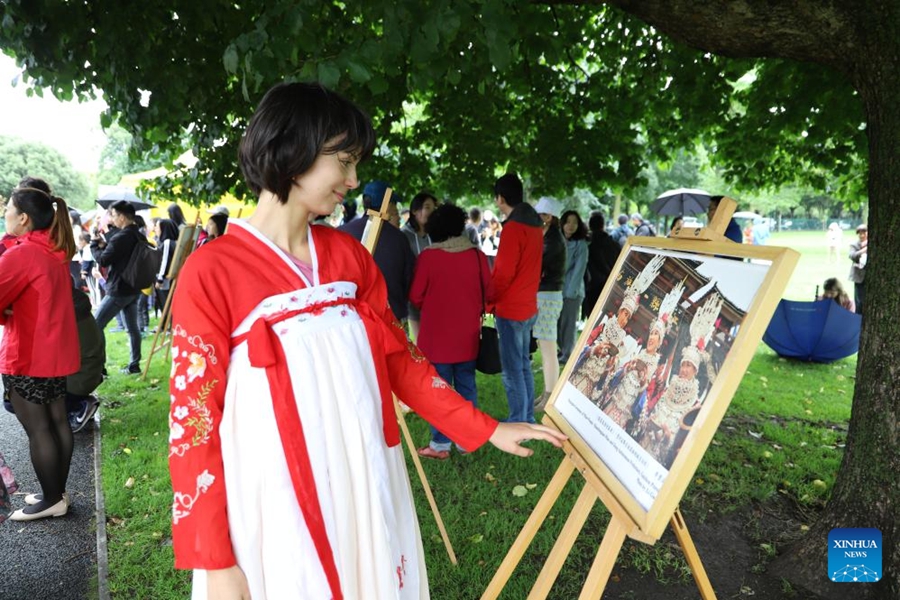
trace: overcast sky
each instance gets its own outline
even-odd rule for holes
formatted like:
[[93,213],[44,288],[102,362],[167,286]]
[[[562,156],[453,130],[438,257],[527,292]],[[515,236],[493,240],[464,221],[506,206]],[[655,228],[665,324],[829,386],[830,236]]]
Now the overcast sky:
[[102,101],[78,102],[60,102],[47,91],[42,99],[36,96],[28,97],[25,92],[25,85],[21,83],[14,87],[12,82],[20,71],[12,58],[0,53],[0,134],[15,136],[29,140],[42,142],[59,150],[70,160],[76,170],[91,173],[96,172],[100,154],[107,140],[99,123],[99,115],[106,107]]

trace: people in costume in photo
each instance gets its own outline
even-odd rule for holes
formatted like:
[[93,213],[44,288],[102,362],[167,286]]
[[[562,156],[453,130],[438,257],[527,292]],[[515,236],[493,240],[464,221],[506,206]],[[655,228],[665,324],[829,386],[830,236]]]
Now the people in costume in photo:
[[[615,355],[614,370],[618,369],[629,362],[638,350],[637,341],[624,330],[638,309],[640,297],[658,275],[665,260],[665,256],[655,255],[625,290],[624,297],[614,318],[607,314],[599,325],[595,327],[589,336],[585,347],[573,372],[573,379],[577,379],[581,385],[576,384],[583,392],[588,391],[585,395],[599,405],[605,391],[599,377],[608,367],[607,358]],[[594,381],[593,386],[589,387],[590,380]]]
[[669,383],[662,395],[653,407],[647,418],[648,424],[639,443],[661,464],[669,469],[679,448],[674,447],[677,435],[684,425],[683,417],[701,402],[699,384],[696,377],[701,365],[709,358],[705,350],[715,330],[715,324],[720,312],[723,302],[722,296],[714,292],[692,318],[689,329],[691,341],[682,351],[678,373]]
[[194,569],[194,600],[353,599],[421,600],[429,597],[423,550],[400,442],[392,392],[468,452],[487,442],[521,457],[532,453],[518,443],[537,438],[559,445],[564,436],[547,427],[523,423],[499,423],[456,394],[410,342],[389,308],[386,283],[371,255],[354,237],[331,228],[309,225],[311,215],[330,214],[358,184],[356,167],[377,145],[370,119],[351,102],[317,84],[284,83],[266,92],[240,144],[239,159],[248,186],[258,197],[258,208],[247,221],[234,220],[221,238],[193,253],[180,272],[173,313],[169,468],[173,486],[173,544],[176,568]]
[[611,419],[623,429],[629,429],[629,424],[633,417],[635,404],[646,389],[655,371],[660,359],[659,350],[668,331],[668,324],[684,290],[684,282],[678,282],[674,288],[667,293],[660,304],[660,308],[657,318],[649,327],[646,346],[639,351],[636,356],[622,367],[609,385],[607,405],[602,408]]

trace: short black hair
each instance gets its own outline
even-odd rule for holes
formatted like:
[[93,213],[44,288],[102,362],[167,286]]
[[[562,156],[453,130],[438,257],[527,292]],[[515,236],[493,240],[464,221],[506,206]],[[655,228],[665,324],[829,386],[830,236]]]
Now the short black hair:
[[352,102],[316,83],[282,83],[274,86],[264,96],[252,118],[240,143],[239,152],[240,165],[247,184],[257,196],[265,189],[273,193],[281,203],[286,202],[294,179],[308,171],[320,154],[332,154],[343,151],[352,153],[357,160],[364,160],[370,156],[375,146],[375,134],[369,117]]
[[118,213],[124,216],[130,220],[134,221],[136,216],[134,205],[125,200],[119,200],[112,203],[109,207],[110,210],[114,210]]
[[570,239],[575,240],[583,240],[587,238],[588,232],[587,228],[585,225],[578,212],[574,210],[566,210],[559,219],[561,226],[564,226],[569,216],[574,215],[577,221],[577,229],[572,235]]
[[603,215],[600,211],[593,211],[590,215],[588,225],[590,232],[593,234],[604,231],[605,229],[605,219]]
[[425,224],[419,224],[417,219],[415,216],[415,212],[422,209],[426,202],[431,199],[436,208],[439,204],[439,203],[436,197],[427,191],[421,191],[413,197],[410,203],[409,210],[409,217],[408,221],[414,230],[419,231],[420,227],[423,231],[425,228]]
[[482,210],[478,207],[470,207],[468,214],[470,221],[474,222],[479,221],[482,217]]
[[629,221],[629,217],[628,216],[623,214],[618,217],[618,223],[619,225],[623,225],[627,223]]
[[433,243],[437,243],[445,241],[450,238],[461,236],[465,228],[466,220],[466,214],[463,209],[455,205],[448,203],[439,205],[431,214],[425,226],[425,230]]
[[498,179],[494,186],[494,192],[495,196],[502,196],[506,204],[511,207],[518,205],[523,201],[523,185],[521,179],[514,173],[507,173]]

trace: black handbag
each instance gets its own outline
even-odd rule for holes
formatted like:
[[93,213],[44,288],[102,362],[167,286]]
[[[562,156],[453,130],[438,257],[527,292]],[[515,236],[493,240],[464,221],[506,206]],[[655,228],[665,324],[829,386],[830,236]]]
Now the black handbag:
[[502,367],[500,357],[499,336],[497,330],[493,327],[484,325],[485,309],[485,296],[481,266],[480,258],[476,249],[476,260],[478,261],[479,277],[479,283],[481,287],[482,301],[482,315],[481,313],[482,325],[480,331],[480,336],[478,352],[476,360],[476,369],[480,372],[489,375],[497,374],[502,372]]

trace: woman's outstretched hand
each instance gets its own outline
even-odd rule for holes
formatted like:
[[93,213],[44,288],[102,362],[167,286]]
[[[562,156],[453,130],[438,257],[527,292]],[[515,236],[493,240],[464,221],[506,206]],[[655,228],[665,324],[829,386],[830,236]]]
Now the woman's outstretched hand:
[[236,565],[229,568],[207,571],[207,600],[251,600],[249,588],[246,578],[242,570]]
[[563,442],[569,438],[557,430],[541,425],[524,423],[500,423],[488,441],[502,451],[519,456],[526,457],[533,455],[533,450],[520,446],[521,442],[534,439],[547,441],[557,447],[561,447]]

